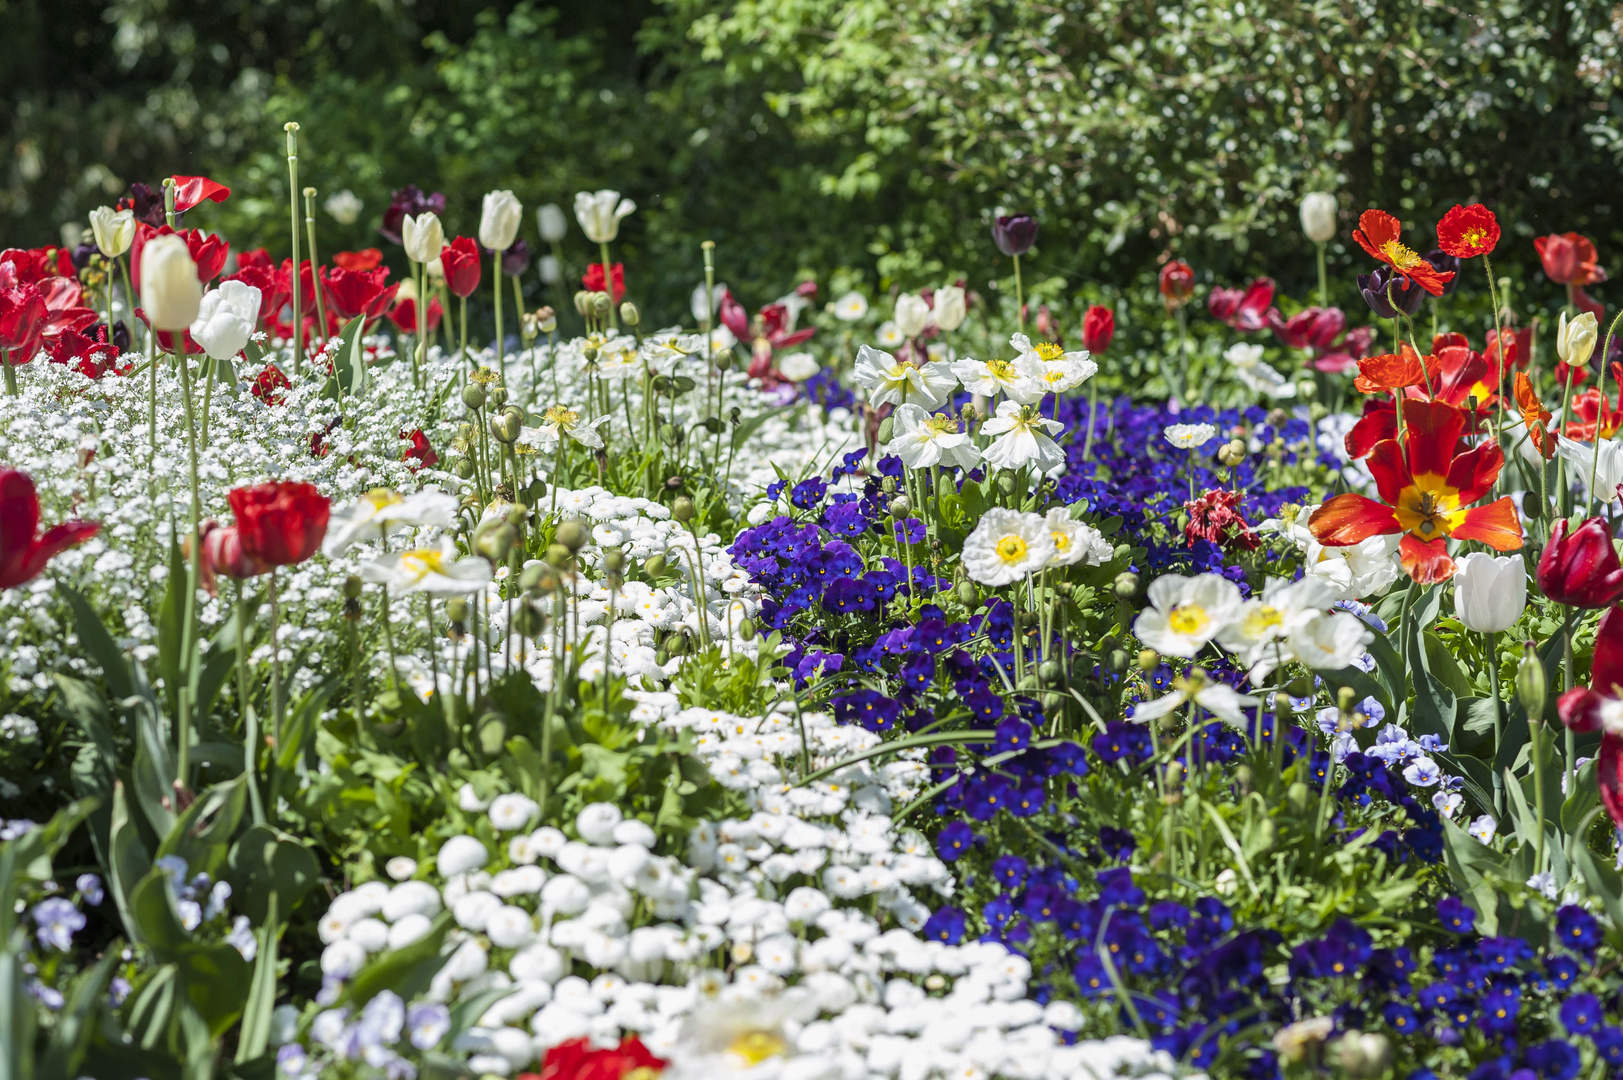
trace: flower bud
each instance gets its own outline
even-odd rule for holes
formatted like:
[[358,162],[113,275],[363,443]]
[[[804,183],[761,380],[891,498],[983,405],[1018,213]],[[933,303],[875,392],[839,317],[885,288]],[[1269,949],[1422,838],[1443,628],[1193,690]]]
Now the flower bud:
[[1344,714],[1350,714],[1357,700],[1357,696],[1354,690],[1348,686],[1341,686],[1337,692],[1337,705],[1340,712]]
[[1537,721],[1543,716],[1547,692],[1547,679],[1543,664],[1537,655],[1534,643],[1529,641],[1524,644],[1524,655],[1517,668],[1516,685],[1518,700],[1530,721]]
[[543,306],[534,313],[540,332],[550,334],[554,332],[557,326],[557,318],[555,310],[550,306]]
[[349,599],[359,599],[362,594],[364,586],[362,580],[356,575],[351,574],[346,577],[343,588],[344,596]]
[[656,554],[646,559],[643,564],[644,572],[650,577],[657,578],[663,574],[668,564],[668,559],[662,554]]
[[482,718],[478,731],[478,737],[481,753],[488,758],[493,758],[502,752],[506,738],[506,725],[501,717],[493,713]]
[[975,584],[969,581],[961,581],[956,588],[956,594],[958,602],[969,608],[974,608],[979,602],[979,594]]
[[1143,649],[1138,653],[1137,664],[1142,671],[1152,671],[1158,666],[1160,659],[1158,654],[1153,649]]
[[620,319],[627,327],[634,328],[640,324],[640,311],[632,301],[625,301],[620,306]]
[[611,296],[606,293],[592,293],[593,312],[598,319],[606,319],[614,307]]
[[1137,594],[1139,586],[1139,579],[1136,573],[1125,571],[1117,575],[1114,582],[1114,591],[1116,596],[1123,600],[1130,600]]
[[519,578],[519,587],[526,591],[536,588],[540,584],[541,580],[548,572],[546,564],[541,562],[534,562],[524,567]]
[[573,552],[565,545],[561,543],[554,543],[549,545],[545,553],[545,561],[552,566],[559,569],[568,568],[573,558]]
[[578,313],[585,317],[590,316],[594,310],[594,294],[585,290],[577,290],[574,296],[574,304]]
[[626,557],[622,549],[612,548],[603,553],[602,564],[606,572],[613,575],[620,575],[624,570],[626,563]]
[[757,629],[753,620],[745,618],[739,625],[738,630],[740,638],[746,642],[751,641],[757,636]]
[[483,408],[487,402],[487,393],[481,384],[470,382],[464,388],[461,396],[464,404],[468,409],[478,410]]
[[585,545],[589,538],[589,534],[584,524],[577,519],[568,519],[558,525],[555,535],[555,541],[565,546],[572,553],[578,551]]
[[1107,670],[1116,673],[1121,673],[1127,670],[1131,662],[1131,658],[1125,649],[1116,648],[1109,651],[1104,658]]
[[907,517],[911,512],[911,503],[907,495],[899,495],[890,501],[888,511],[893,518],[900,519]]
[[1383,1034],[1351,1031],[1335,1043],[1334,1055],[1343,1072],[1352,1080],[1380,1077],[1386,1073],[1391,1057],[1391,1043]]
[[533,639],[538,637],[545,630],[545,617],[534,605],[528,602],[521,602],[515,610],[513,619],[514,629],[523,637]]
[[1043,661],[1038,667],[1038,677],[1044,685],[1053,686],[1058,684],[1062,681],[1064,673],[1062,665],[1058,661],[1052,660]]
[[452,471],[458,478],[466,480],[472,478],[474,471],[474,466],[472,460],[466,457],[458,457],[455,462]]
[[90,213],[89,220],[96,245],[103,255],[110,259],[123,255],[132,245],[136,230],[132,209],[116,210],[110,207],[102,206]]
[[198,316],[202,298],[202,286],[198,278],[197,266],[190,253],[185,239],[177,235],[165,234],[154,238],[145,244],[141,253],[140,297],[144,311],[152,327],[161,331],[179,331],[188,329]]
[[501,443],[512,443],[517,439],[522,427],[521,420],[508,413],[504,413],[491,418],[489,425],[491,435]]
[[887,416],[880,422],[876,436],[877,442],[881,445],[891,442],[894,436],[894,418],[891,416]]
[[469,612],[468,602],[463,597],[454,597],[446,603],[446,616],[451,623],[460,625],[466,622]]
[[688,495],[677,496],[672,505],[672,515],[675,520],[685,523],[691,521],[695,514],[695,508],[692,500]]
[[474,551],[495,565],[505,562],[516,541],[516,534],[512,527],[503,522],[493,525],[488,523],[475,533],[473,545]]
[[402,220],[402,242],[409,259],[418,263],[427,264],[440,257],[445,245],[443,226],[435,213],[426,211],[415,217],[407,214]]
[[1309,240],[1317,244],[1326,243],[1336,235],[1337,200],[1333,194],[1322,192],[1314,192],[1306,195],[1300,204],[1300,214],[1303,231]]
[[522,219],[522,206],[511,190],[498,190],[487,193],[483,198],[482,211],[478,234],[479,243],[489,251],[502,252],[513,245]]

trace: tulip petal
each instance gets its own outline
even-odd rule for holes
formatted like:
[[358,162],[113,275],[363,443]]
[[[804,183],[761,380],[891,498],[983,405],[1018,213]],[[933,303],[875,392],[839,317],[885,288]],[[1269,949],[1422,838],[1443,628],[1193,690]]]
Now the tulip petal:
[[1327,546],[1348,546],[1356,544],[1372,536],[1400,532],[1400,527],[1392,508],[1355,493],[1344,493],[1328,500],[1315,511],[1309,521],[1309,527],[1318,541]]
[[1447,471],[1447,484],[1458,492],[1458,505],[1468,505],[1477,501],[1491,490],[1503,466],[1503,453],[1497,445],[1485,442],[1454,458]]
[[1590,685],[1597,691],[1615,696],[1623,697],[1623,606],[1614,605],[1605,612],[1598,626],[1591,672]]
[[1448,476],[1454,457],[1454,451],[1465,425],[1464,417],[1459,409],[1442,401],[1408,400],[1403,403],[1405,421],[1408,427],[1407,444],[1409,466],[1413,475]]
[[1601,800],[1616,824],[1623,825],[1623,737],[1609,733],[1602,737],[1597,764],[1597,778]]
[[1398,545],[1402,564],[1405,570],[1415,582],[1423,585],[1440,583],[1452,577],[1457,566],[1448,554],[1446,542],[1440,539],[1428,543],[1421,541],[1412,534],[1405,534]]
[[1478,540],[1500,551],[1520,550],[1524,542],[1520,522],[1513,500],[1507,496],[1486,505],[1467,510],[1461,522],[1452,529],[1452,537],[1457,540]]
[[1601,730],[1600,711],[1606,697],[1589,688],[1576,687],[1561,694],[1557,703],[1558,715],[1565,726],[1577,733],[1585,733]]

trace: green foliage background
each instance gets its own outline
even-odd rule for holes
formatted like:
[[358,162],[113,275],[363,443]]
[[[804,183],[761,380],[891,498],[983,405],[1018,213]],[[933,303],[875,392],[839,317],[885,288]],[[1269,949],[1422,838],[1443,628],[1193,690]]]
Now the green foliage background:
[[[0,223],[7,245],[42,244],[134,180],[201,171],[228,181],[237,193],[205,222],[235,243],[286,252],[286,176],[281,123],[302,123],[301,183],[354,190],[367,208],[349,229],[322,218],[323,250],[368,245],[391,188],[410,182],[448,194],[450,228],[471,234],[483,191],[511,186],[529,208],[588,187],[616,186],[640,203],[616,250],[655,321],[679,318],[699,270],[698,241],[716,239],[721,276],[751,305],[778,296],[799,273],[846,270],[872,287],[919,287],[963,274],[979,289],[1006,270],[987,237],[993,208],[1031,209],[1044,223],[1032,275],[1042,299],[1113,298],[1151,315],[1155,263],[1173,254],[1193,262],[1207,284],[1271,272],[1291,295],[1306,298],[1315,273],[1296,224],[1296,201],[1308,189],[1337,191],[1347,232],[1362,207],[1380,204],[1425,230],[1453,201],[1486,200],[1506,225],[1501,271],[1536,270],[1531,236],[1574,229],[1590,234],[1616,270],[1623,236],[1616,200],[1623,187],[1623,6],[1573,0],[1449,3],[1388,0],[635,0],[471,4],[445,0],[0,0],[10,74],[2,83],[9,121],[0,173]],[[1332,248],[1335,300],[1351,305],[1354,259],[1340,240]],[[1535,303],[1555,302],[1556,288],[1530,273],[1520,276]],[[576,235],[573,270],[590,255]]]

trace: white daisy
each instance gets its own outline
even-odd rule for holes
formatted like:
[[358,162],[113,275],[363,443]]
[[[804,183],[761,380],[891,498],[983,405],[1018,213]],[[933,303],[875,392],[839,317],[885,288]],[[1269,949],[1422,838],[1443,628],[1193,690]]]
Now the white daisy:
[[1003,508],[991,508],[984,513],[964,542],[962,561],[966,571],[973,580],[992,587],[1008,584],[1043,568],[1055,554],[1053,535],[1045,519],[1035,514],[1025,514]]

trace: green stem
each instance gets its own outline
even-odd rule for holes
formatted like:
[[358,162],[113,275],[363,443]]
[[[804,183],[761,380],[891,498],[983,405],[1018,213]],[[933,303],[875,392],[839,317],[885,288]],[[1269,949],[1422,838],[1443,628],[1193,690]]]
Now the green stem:
[[[1491,631],[1486,634],[1487,646],[1487,662],[1489,670],[1491,694],[1494,708],[1494,755],[1498,754],[1502,746],[1504,737],[1504,710],[1501,698],[1497,644],[1497,633]],[[1493,791],[1495,816],[1502,819],[1506,811],[1502,772],[1495,770],[1493,777]]]
[[265,820],[264,805],[258,788],[257,771],[259,737],[257,716],[250,704],[247,669],[249,660],[248,639],[249,606],[246,599],[246,590],[243,581],[239,579],[237,586],[237,651],[236,664],[238,707],[244,718],[244,766],[254,824],[263,824]]
[[271,649],[272,715],[274,726],[273,734],[279,738],[285,728],[285,709],[279,652],[280,607],[276,573],[273,569],[268,579],[268,591],[271,610],[271,628],[270,641]]
[[315,228],[315,218],[313,210],[313,200],[317,190],[313,187],[305,187],[303,191],[305,202],[305,221],[309,246],[309,258],[312,268],[312,285],[315,295],[318,316],[316,329],[325,343],[328,325],[325,314],[323,293],[318,275],[318,259]]
[[1012,255],[1017,305],[1017,323],[1019,331],[1024,333],[1024,313],[1023,290],[1020,267],[1020,255]]
[[493,271],[495,338],[495,355],[497,363],[497,370],[505,373],[504,354],[501,252],[492,252]]
[[303,356],[300,247],[298,200],[299,196],[297,142],[298,122],[289,122],[284,125],[290,181],[290,221],[292,262],[291,285],[293,349],[293,368],[295,379],[299,374]]
[[13,397],[18,396],[19,390],[15,372],[10,359],[10,349],[0,350],[0,364],[4,369],[4,377],[7,394]]
[[1319,307],[1328,307],[1327,267],[1326,262],[1326,244],[1322,242],[1317,242],[1317,263],[1319,286]]
[[602,266],[604,277],[604,290],[610,301],[608,319],[608,326],[611,331],[617,328],[617,316],[611,271],[612,267],[607,241],[600,244]]

